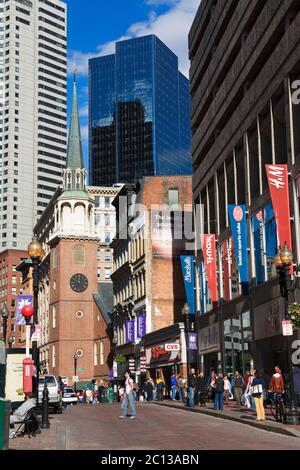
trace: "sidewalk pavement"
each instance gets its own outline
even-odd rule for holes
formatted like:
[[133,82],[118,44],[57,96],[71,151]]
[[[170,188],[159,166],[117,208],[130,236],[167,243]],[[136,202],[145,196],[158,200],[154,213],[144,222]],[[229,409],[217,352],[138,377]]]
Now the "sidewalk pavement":
[[152,403],[161,406],[179,409],[183,409],[189,412],[200,413],[215,417],[237,422],[259,428],[263,430],[300,438],[300,426],[287,425],[276,422],[275,418],[272,415],[269,407],[265,409],[266,413],[266,421],[256,421],[256,412],[243,406],[239,406],[234,402],[229,402],[229,404],[224,406],[224,411],[217,411],[213,409],[213,404],[210,402],[206,404],[206,407],[201,407],[198,405],[192,408],[187,406],[179,401],[174,401],[167,399],[163,401],[152,401]]

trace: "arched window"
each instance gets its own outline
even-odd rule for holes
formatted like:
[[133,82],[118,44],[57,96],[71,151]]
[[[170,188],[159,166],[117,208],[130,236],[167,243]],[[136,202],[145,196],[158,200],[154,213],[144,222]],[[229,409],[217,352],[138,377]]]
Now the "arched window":
[[57,307],[53,306],[52,311],[52,327],[55,328],[56,328],[56,308]]
[[56,349],[54,344],[52,347],[52,366],[53,368],[56,367]]
[[98,344],[94,343],[94,366],[97,366],[98,364],[98,360],[97,349],[97,345]]
[[83,245],[79,244],[78,244],[74,246],[73,251],[73,265],[78,266],[84,266],[85,262],[85,248]]
[[104,345],[103,341],[100,341],[100,365],[104,365]]
[[72,176],[70,172],[67,174],[67,189],[71,189],[72,187]]

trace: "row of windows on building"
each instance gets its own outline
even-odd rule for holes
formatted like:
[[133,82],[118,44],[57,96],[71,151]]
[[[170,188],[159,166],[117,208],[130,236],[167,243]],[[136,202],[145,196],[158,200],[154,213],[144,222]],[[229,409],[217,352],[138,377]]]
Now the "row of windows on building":
[[[93,350],[94,366],[101,365],[101,366],[105,364],[104,343],[103,341],[100,341],[99,345],[96,343],[94,343]],[[54,369],[56,366],[56,346],[52,344],[52,351],[51,364]],[[42,351],[40,359],[44,362],[48,362],[49,358],[48,356],[49,354],[48,350]],[[84,352],[83,350],[79,350],[79,354],[77,353],[78,358],[79,357],[83,357],[84,356]],[[98,352],[99,349],[99,354]]]

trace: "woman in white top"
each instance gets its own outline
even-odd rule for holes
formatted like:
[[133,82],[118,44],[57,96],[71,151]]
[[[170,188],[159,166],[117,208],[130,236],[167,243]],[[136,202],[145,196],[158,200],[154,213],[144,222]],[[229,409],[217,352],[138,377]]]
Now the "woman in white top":
[[224,378],[224,403],[227,404],[228,404],[230,395],[231,395],[231,385],[230,380],[229,380],[227,375],[225,375]]

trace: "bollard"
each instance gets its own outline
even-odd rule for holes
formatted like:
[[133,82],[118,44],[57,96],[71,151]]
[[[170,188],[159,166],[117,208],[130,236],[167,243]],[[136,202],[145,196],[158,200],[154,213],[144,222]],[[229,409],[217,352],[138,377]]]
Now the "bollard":
[[48,420],[49,410],[49,393],[46,381],[46,377],[45,380],[43,392],[42,405],[42,422],[41,427],[42,429],[46,429],[50,427],[49,418]]

